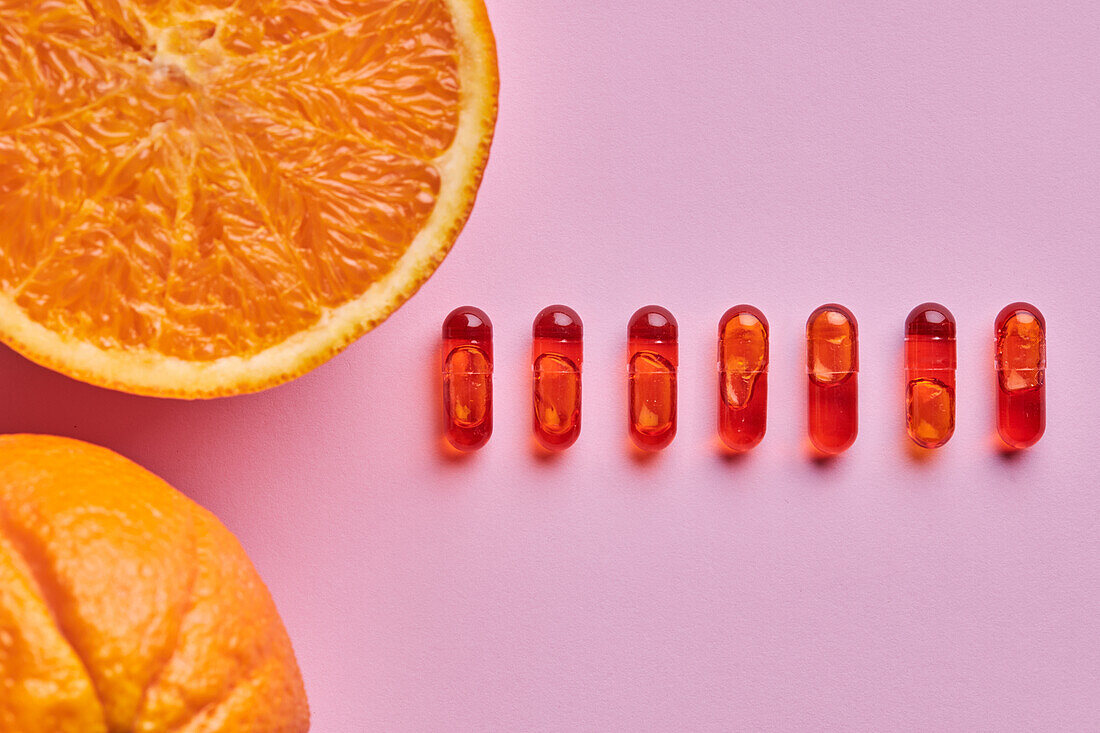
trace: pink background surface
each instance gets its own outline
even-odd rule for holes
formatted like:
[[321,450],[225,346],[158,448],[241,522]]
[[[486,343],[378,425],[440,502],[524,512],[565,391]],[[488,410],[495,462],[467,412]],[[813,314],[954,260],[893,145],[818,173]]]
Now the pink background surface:
[[[68,434],[109,446],[149,467],[218,514],[240,538],[275,595],[302,664],[317,731],[863,729],[1095,730],[1100,723],[1100,371],[1097,278],[1100,273],[1100,6],[1091,1],[774,3],[490,2],[504,80],[497,137],[476,210],[451,257],[406,308],[330,363],[290,385],[257,395],[192,404],[132,397],[77,384],[3,351],[3,430]],[[812,308],[831,299],[852,307],[861,325],[861,432],[853,449],[831,464],[814,463],[804,453],[803,323]],[[439,323],[452,307],[469,302],[485,308],[496,326],[496,433],[484,451],[460,461],[441,451],[436,354]],[[901,327],[909,308],[929,298],[948,304],[959,321],[958,430],[946,448],[921,461],[908,449],[901,425]],[[1017,298],[1038,304],[1049,320],[1048,433],[1033,451],[1008,459],[993,447],[991,332],[996,311]],[[772,323],[770,432],[761,446],[744,460],[725,458],[715,445],[714,338],[721,312],[742,300],[760,306]],[[628,451],[625,431],[624,330],[632,310],[650,301],[670,307],[681,326],[681,432],[669,450],[647,461]],[[529,443],[529,328],[536,310],[554,301],[576,307],[586,324],[584,428],[577,446],[553,460],[536,457]]]

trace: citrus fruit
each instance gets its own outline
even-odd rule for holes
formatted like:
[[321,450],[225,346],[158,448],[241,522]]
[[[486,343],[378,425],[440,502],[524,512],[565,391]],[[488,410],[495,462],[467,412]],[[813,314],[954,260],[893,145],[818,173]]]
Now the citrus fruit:
[[472,207],[494,130],[498,85],[494,42],[482,0],[0,0],[0,339],[35,361],[94,384],[143,394],[194,398],[254,391],[291,379],[329,358],[401,305],[435,269],[456,238]]
[[0,437],[0,730],[24,733],[96,733],[110,731],[176,731],[192,733],[297,733],[309,729],[309,715],[302,681],[288,637],[265,586],[234,537],[216,518],[143,468],[106,449],[70,439],[46,436],[11,435]]

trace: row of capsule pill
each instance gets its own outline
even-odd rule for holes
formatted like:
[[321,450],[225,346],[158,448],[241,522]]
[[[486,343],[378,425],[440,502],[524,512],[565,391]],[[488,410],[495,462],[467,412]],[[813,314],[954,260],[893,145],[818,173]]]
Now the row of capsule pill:
[[[823,454],[841,453],[855,441],[858,427],[858,339],[856,318],[846,307],[828,303],[814,310],[807,322],[808,426],[811,443]],[[906,421],[908,434],[917,445],[931,449],[944,445],[955,431],[956,323],[949,309],[934,302],[914,307],[905,323]],[[724,443],[735,452],[749,451],[761,441],[766,429],[769,325],[762,312],[749,305],[730,307],[718,328],[718,431]],[[1003,308],[995,322],[995,360],[999,435],[1011,449],[1027,448],[1039,440],[1045,430],[1045,322],[1039,310],[1019,301]],[[552,305],[539,312],[533,325],[533,430],[538,443],[553,452],[573,445],[580,432],[583,329],[580,317],[567,306]],[[631,317],[628,328],[629,376],[628,416],[631,439],[643,450],[661,450],[676,436],[678,341],[676,320],[666,308],[646,305]],[[443,371],[446,432],[449,442],[460,451],[476,450],[486,443],[492,433],[492,324],[484,312],[471,306],[452,310],[443,324]]]

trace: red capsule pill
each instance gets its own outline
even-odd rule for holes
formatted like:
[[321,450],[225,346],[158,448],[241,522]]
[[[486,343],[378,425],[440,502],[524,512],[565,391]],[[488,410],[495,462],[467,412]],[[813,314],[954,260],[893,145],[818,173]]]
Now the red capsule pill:
[[635,312],[628,324],[628,419],[630,436],[634,443],[643,450],[658,450],[667,446],[675,436],[677,425],[677,389],[678,337],[676,320],[668,310],[659,306],[646,306]]
[[949,310],[938,303],[925,303],[912,309],[905,323],[906,427],[910,438],[918,445],[930,449],[942,446],[950,439],[955,428],[956,402],[956,322]]
[[552,451],[562,450],[573,444],[579,435],[581,415],[581,372],[583,352],[583,325],[576,312],[566,306],[554,305],[543,309],[536,317],[533,327],[533,427],[535,438],[542,447]]
[[767,320],[759,310],[749,305],[738,305],[727,310],[720,321],[718,332],[718,430],[723,443],[732,450],[738,452],[748,451],[761,441],[766,431],[769,347],[769,328]]
[[1027,448],[1035,444],[1045,432],[1045,394],[1046,330],[1045,321],[1038,309],[1028,303],[1018,302],[1005,307],[997,317],[995,325],[995,364],[998,388],[997,393],[998,431],[1001,438],[1007,445],[1015,449]]
[[858,344],[857,323],[851,311],[837,304],[826,304],[816,309],[807,320],[808,426],[811,443],[824,454],[837,454],[847,449],[856,439],[858,428]]
[[442,327],[443,347],[443,396],[447,439],[455,448],[465,451],[477,450],[487,442],[492,432],[493,419],[492,412],[492,325],[486,314],[476,307],[458,307],[448,315]]

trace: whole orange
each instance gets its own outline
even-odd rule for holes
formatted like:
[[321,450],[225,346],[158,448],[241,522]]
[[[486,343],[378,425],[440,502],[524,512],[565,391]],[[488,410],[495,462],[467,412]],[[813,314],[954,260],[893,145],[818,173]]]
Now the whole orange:
[[143,468],[109,450],[70,439],[50,436],[0,435],[0,731],[26,733],[96,733],[102,731],[297,732],[309,729],[309,714],[301,676],[286,632],[267,589],[234,536],[212,515]]

